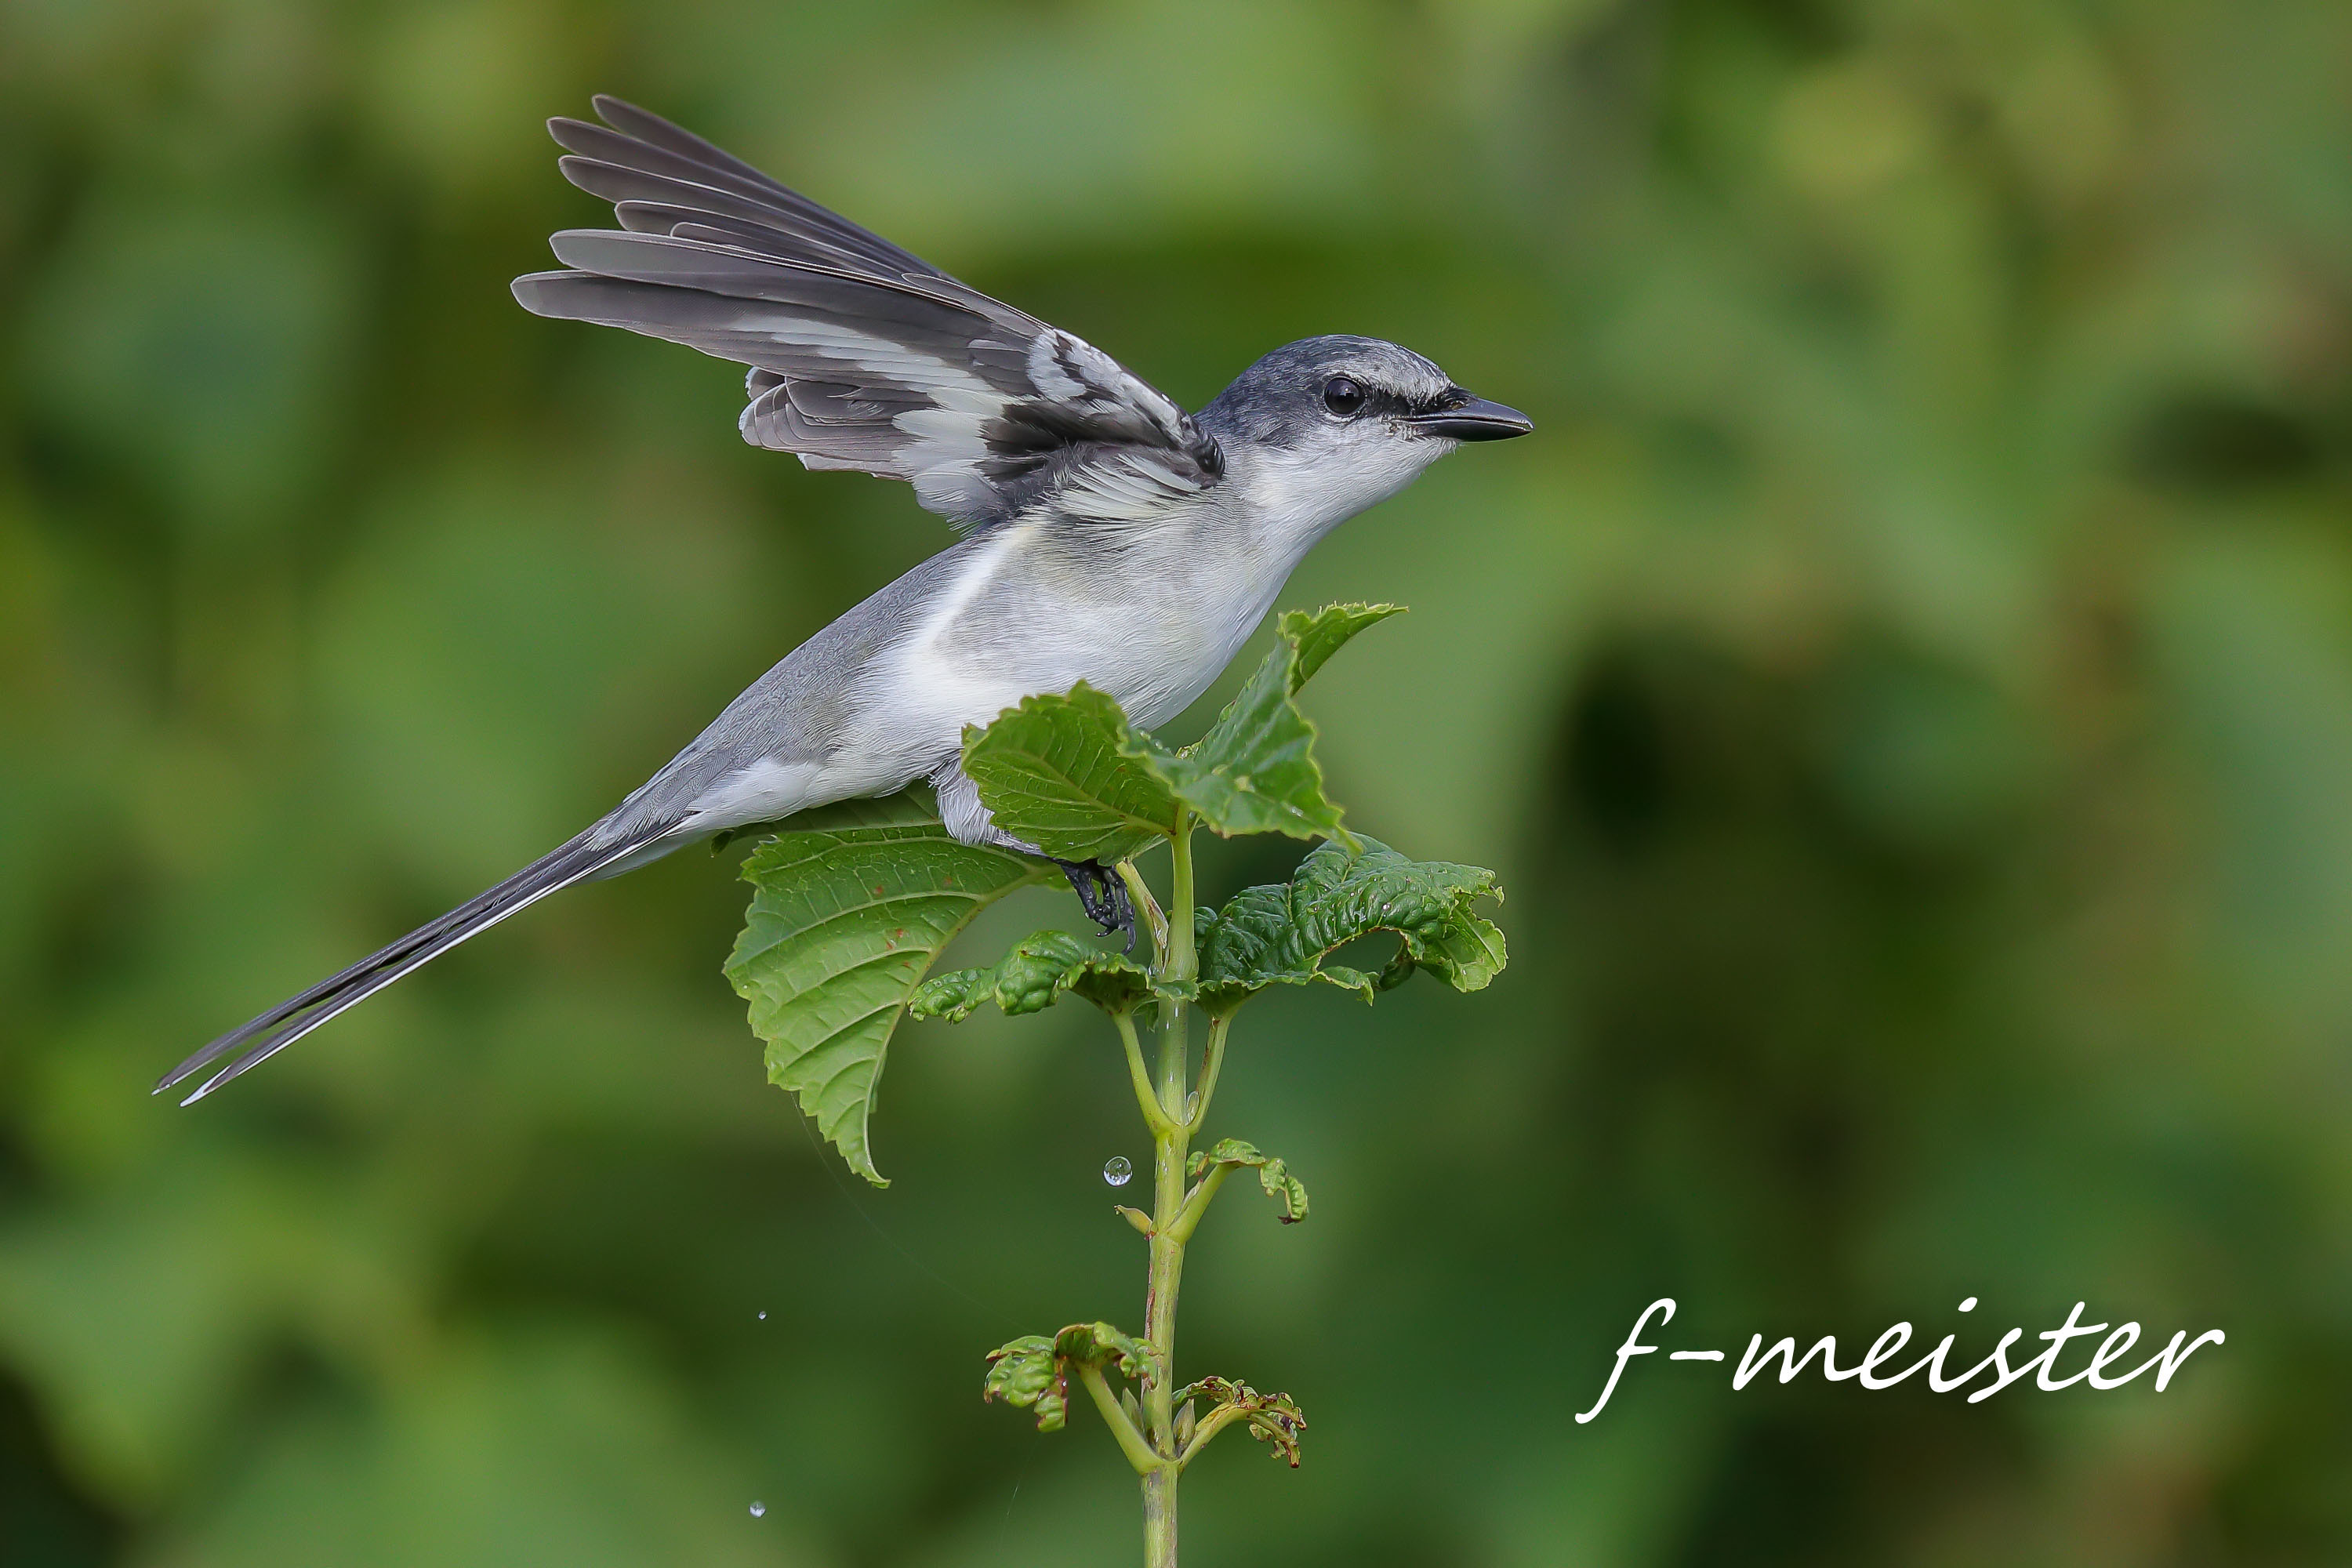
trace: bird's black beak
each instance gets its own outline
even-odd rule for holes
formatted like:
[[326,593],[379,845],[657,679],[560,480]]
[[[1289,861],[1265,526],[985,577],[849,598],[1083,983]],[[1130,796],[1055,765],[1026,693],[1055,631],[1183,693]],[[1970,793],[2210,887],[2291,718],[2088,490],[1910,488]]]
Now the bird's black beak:
[[1408,416],[1406,423],[1422,433],[1463,441],[1500,440],[1530,433],[1533,423],[1522,413],[1497,403],[1465,395],[1449,407]]

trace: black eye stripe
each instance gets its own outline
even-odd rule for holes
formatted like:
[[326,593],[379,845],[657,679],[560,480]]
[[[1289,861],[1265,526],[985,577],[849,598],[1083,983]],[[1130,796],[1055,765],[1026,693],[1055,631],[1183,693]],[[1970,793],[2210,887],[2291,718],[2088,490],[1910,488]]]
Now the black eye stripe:
[[1353,418],[1368,415],[1408,416],[1453,405],[1443,395],[1434,399],[1416,399],[1391,390],[1370,385],[1352,375],[1334,375],[1324,383],[1322,395],[1326,406],[1336,417]]

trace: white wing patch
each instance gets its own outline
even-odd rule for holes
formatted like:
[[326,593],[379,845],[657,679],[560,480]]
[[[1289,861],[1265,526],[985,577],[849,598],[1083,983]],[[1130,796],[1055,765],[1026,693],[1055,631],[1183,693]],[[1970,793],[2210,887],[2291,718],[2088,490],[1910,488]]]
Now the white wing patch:
[[1063,370],[1057,363],[1057,353],[1061,341],[1078,342],[1056,330],[1040,335],[1032,344],[1026,359],[1031,380],[1041,394],[1052,400],[1064,401],[1076,399],[1087,390],[1084,384]]
[[1190,424],[1180,407],[1095,346],[1060,329],[1046,328],[1032,345],[1027,360],[1032,381],[1046,397],[1055,402],[1089,404],[1104,411],[1139,415],[1162,437],[1180,446]]
[[1055,496],[1055,506],[1071,516],[1108,522],[1148,522],[1160,517],[1171,501],[1198,493],[1206,487],[1197,474],[1160,459],[1161,455],[1143,449],[1117,450],[1074,470],[1063,489]]

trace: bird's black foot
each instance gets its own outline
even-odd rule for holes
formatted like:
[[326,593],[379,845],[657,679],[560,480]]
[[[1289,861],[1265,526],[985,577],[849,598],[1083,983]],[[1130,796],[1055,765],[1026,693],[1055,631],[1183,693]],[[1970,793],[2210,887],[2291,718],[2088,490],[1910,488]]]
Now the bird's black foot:
[[1133,906],[1122,878],[1097,861],[1055,861],[1065,872],[1087,916],[1107,934],[1125,933],[1127,952],[1132,952],[1136,937],[1136,922]]

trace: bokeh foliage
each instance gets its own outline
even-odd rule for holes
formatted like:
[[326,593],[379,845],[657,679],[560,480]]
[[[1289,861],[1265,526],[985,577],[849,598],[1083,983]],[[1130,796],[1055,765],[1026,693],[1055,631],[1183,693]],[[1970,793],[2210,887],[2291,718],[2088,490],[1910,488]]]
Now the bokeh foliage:
[[[1317,680],[1321,758],[1352,823],[1413,855],[1493,864],[1510,888],[1514,968],[1472,1009],[1411,987],[1370,1015],[1321,986],[1269,994],[1223,1102],[1316,1178],[1316,1224],[1219,1232],[1188,1280],[1202,1361],[1279,1380],[1316,1410],[1318,1449],[1296,1476],[1237,1450],[1204,1466],[1186,1521],[1203,1562],[1498,1564],[2321,1563],[2352,1555],[2352,11],[2325,0],[1427,0],[1422,4],[744,4],[0,0],[0,1558],[13,1563],[1102,1563],[1131,1550],[1125,1471],[1103,1444],[1045,1445],[971,1396],[980,1352],[1035,1320],[1127,1314],[1135,1243],[1096,1176],[1129,1110],[1118,1066],[1078,1014],[908,1027],[877,1131],[892,1190],[858,1191],[795,1125],[719,971],[744,904],[730,867],[693,854],[533,910],[187,1114],[143,1092],[187,1048],[509,871],[609,805],[775,657],[943,538],[901,490],[742,447],[735,376],[679,349],[524,316],[504,285],[599,210],[559,182],[536,121],[608,89],[674,114],[964,276],[1097,342],[1191,405],[1276,342],[1324,330],[1392,336],[1537,418],[1538,437],[1459,457],[1318,552],[1285,600],[1405,599],[1415,610]],[[2231,1333],[2169,1392],[1958,1400],[1637,1369],[1598,1422],[1576,1426],[1626,1325],[1666,1293],[1684,1344],[1879,1328],[1980,1294],[1986,1319],[2048,1327],[2069,1306]],[[1206,892],[1287,877],[1295,845],[1213,854]],[[1042,889],[1008,900],[971,952],[1070,913]]]

